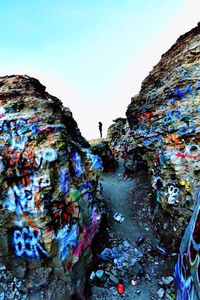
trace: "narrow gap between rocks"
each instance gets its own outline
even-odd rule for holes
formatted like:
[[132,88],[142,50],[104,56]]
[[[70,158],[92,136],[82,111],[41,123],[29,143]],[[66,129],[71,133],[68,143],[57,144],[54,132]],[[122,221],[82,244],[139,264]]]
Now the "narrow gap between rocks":
[[[149,217],[147,210],[153,210],[155,201],[150,185],[146,171],[140,171],[129,177],[125,176],[125,170],[123,164],[123,160],[119,160],[119,164],[117,170],[112,173],[103,173],[100,181],[103,187],[103,195],[105,203],[105,210],[99,231],[94,239],[92,244],[93,258],[93,263],[88,273],[86,292],[86,299],[92,300],[99,299],[136,299],[140,300],[157,299],[161,296],[163,290],[165,290],[168,299],[174,299],[175,295],[173,277],[174,267],[177,257],[176,253],[169,252],[160,241],[159,235],[155,231],[154,225]],[[124,293],[120,295],[117,290],[118,284],[122,284],[125,289]],[[122,222],[115,220],[115,213],[119,213],[124,219]]]

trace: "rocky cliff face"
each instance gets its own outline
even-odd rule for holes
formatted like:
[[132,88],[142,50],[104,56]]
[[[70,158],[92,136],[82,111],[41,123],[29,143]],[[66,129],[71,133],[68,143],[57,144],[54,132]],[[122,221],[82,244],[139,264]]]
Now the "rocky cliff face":
[[82,137],[70,110],[63,107],[60,100],[48,94],[38,80],[27,76],[8,76],[0,78],[0,211],[1,215],[0,222],[0,255],[1,270],[12,271],[12,275],[24,281],[19,286],[24,285],[22,290],[18,289],[6,290],[6,284],[4,279],[4,286],[0,281],[0,291],[4,297],[15,299],[27,299],[27,294],[35,299],[71,299],[73,294],[80,298],[84,284],[85,270],[90,259],[90,245],[93,237],[97,230],[100,219],[100,212],[98,208],[100,194],[98,190],[98,177],[102,169],[102,163],[100,158],[92,153],[86,140]]
[[182,236],[182,231],[185,227],[195,206],[195,195],[200,185],[200,117],[200,68],[199,64],[200,58],[200,23],[198,26],[180,37],[177,41],[162,57],[160,61],[153,69],[148,76],[143,82],[139,94],[133,98],[127,110],[127,117],[131,128],[128,142],[134,151],[142,148],[142,158],[147,161],[151,175],[152,186],[156,194],[157,203],[160,203],[163,209],[168,212],[167,217],[159,211],[156,215],[160,220],[158,223],[158,231],[166,234],[162,227],[166,221],[173,233],[172,244],[177,242],[175,241]]

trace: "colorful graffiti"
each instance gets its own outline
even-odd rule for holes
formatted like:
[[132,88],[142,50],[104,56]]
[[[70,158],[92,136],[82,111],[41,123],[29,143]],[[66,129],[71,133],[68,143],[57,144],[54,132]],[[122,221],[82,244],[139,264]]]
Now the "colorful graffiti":
[[65,169],[61,169],[60,180],[60,191],[64,193],[65,194],[67,194],[69,191],[69,184],[70,176],[67,170]]
[[70,249],[68,248],[71,246],[75,247],[77,245],[78,241],[78,226],[79,225],[75,224],[71,226],[71,230],[68,225],[65,225],[64,228],[60,230],[55,238],[59,241],[59,245],[60,257],[61,261],[64,261],[69,253]]
[[7,196],[5,204],[5,208],[13,212],[16,212],[17,216],[23,213],[23,211],[28,212],[33,212],[36,206],[34,196],[34,188],[32,184],[28,185],[24,187],[22,184],[18,184],[8,188]]
[[[163,100],[161,94],[156,105],[153,110],[145,110],[145,105],[137,110],[135,106],[128,110],[128,117],[132,130],[130,138],[130,144],[141,144],[146,150],[145,158],[150,168],[153,172],[152,184],[157,195],[156,198],[162,205],[164,209],[170,209],[170,206],[184,205],[192,207],[195,203],[193,195],[195,189],[198,184],[198,174],[200,166],[199,125],[200,114],[199,105],[199,88],[200,80],[198,82],[184,86],[176,86],[164,93]],[[163,184],[159,189],[155,188],[158,175]],[[187,188],[179,182],[186,180],[190,182],[189,188]],[[190,201],[185,201],[185,199],[190,199]],[[150,91],[155,97],[154,92]]]
[[66,264],[67,268],[70,270],[72,266],[79,258],[83,250],[87,248],[91,243],[92,238],[96,231],[100,220],[100,212],[95,208],[96,204],[95,190],[97,186],[97,179],[102,170],[102,161],[97,155],[93,155],[90,149],[84,149],[77,147],[73,150],[76,144],[68,145],[63,140],[63,125],[44,124],[42,117],[38,116],[24,114],[23,117],[16,113],[9,113],[1,106],[0,113],[0,173],[4,180],[4,190],[6,190],[6,195],[3,204],[4,210],[11,214],[13,219],[12,244],[16,256],[37,259],[44,258],[50,256],[52,250],[57,244],[57,249],[61,262]]
[[13,242],[15,250],[15,254],[18,256],[26,255],[26,256],[39,259],[40,257],[40,253],[46,255],[44,256],[48,256],[47,252],[43,249],[40,243],[41,232],[38,229],[37,231],[30,227],[26,228],[21,229],[23,230],[15,230],[13,236]]
[[200,299],[200,283],[199,279],[200,259],[200,199],[200,189],[197,194],[196,201],[196,206],[188,226],[183,237],[180,248],[180,252],[177,263],[175,269],[175,276],[177,288],[177,300],[182,300],[184,299],[189,300],[196,299],[196,300]]

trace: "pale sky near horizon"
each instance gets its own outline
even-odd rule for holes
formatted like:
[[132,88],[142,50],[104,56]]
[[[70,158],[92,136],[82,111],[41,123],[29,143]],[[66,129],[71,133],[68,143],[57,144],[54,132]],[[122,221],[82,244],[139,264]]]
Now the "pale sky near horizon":
[[132,96],[139,92],[141,83],[151,70],[153,66],[157,64],[162,54],[168,50],[180,35],[195,27],[200,20],[200,0],[102,0],[2,0],[0,14],[0,76],[15,74],[25,74],[39,79],[42,84],[46,86],[47,91],[61,99],[64,105],[71,109],[81,131],[87,139],[99,137],[98,126],[100,120],[103,124],[103,136],[106,136],[106,131],[112,120],[118,117],[125,117],[126,110]]

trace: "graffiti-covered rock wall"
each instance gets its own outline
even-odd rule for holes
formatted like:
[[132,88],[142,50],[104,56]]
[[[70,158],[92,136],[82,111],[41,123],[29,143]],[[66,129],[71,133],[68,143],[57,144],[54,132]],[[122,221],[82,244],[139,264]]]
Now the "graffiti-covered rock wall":
[[122,157],[123,157],[124,151],[125,146],[127,137],[127,131],[129,127],[129,125],[126,118],[118,118],[112,121],[114,122],[113,124],[109,126],[107,133],[107,139],[110,145],[112,151],[115,157],[119,159]]
[[100,141],[93,145],[92,144],[92,149],[93,153],[97,155],[102,159],[103,167],[103,171],[106,172],[111,172],[115,170],[117,166],[117,162],[115,159],[108,142],[106,141]]
[[16,275],[27,280],[30,294],[36,289],[38,293],[43,289],[43,295],[48,299],[69,299],[74,294],[80,294],[84,283],[85,268],[90,260],[90,253],[89,248],[93,237],[97,230],[100,219],[99,205],[98,178],[102,169],[102,163],[100,158],[92,153],[86,140],[82,137],[70,110],[63,107],[60,100],[48,94],[38,80],[27,76],[8,76],[0,78],[0,215],[0,262]]
[[175,274],[177,290],[177,300],[188,299],[192,299],[196,300],[200,299],[200,284],[199,275],[200,253],[200,189],[196,196],[196,205],[189,223],[186,229],[181,243],[180,250],[177,263],[175,269]]
[[127,123],[127,119],[125,118],[116,118],[116,119],[112,121],[115,122],[111,125],[109,127],[107,131],[107,139],[111,142],[116,140],[117,142],[120,138],[120,140],[125,136],[126,132],[126,125],[128,125]]
[[[160,61],[153,69],[148,76],[143,82],[139,94],[133,98],[127,110],[127,117],[131,128],[129,141],[134,149],[143,148],[143,158],[147,161],[151,174],[152,186],[156,194],[156,198],[164,210],[168,212],[167,220],[158,215],[161,224],[166,221],[171,227],[175,239],[183,235],[181,233],[187,223],[195,205],[195,192],[200,184],[200,117],[200,68],[199,64],[200,60],[200,25],[180,37],[177,41],[162,57]],[[166,235],[166,231],[161,227],[163,234]]]

